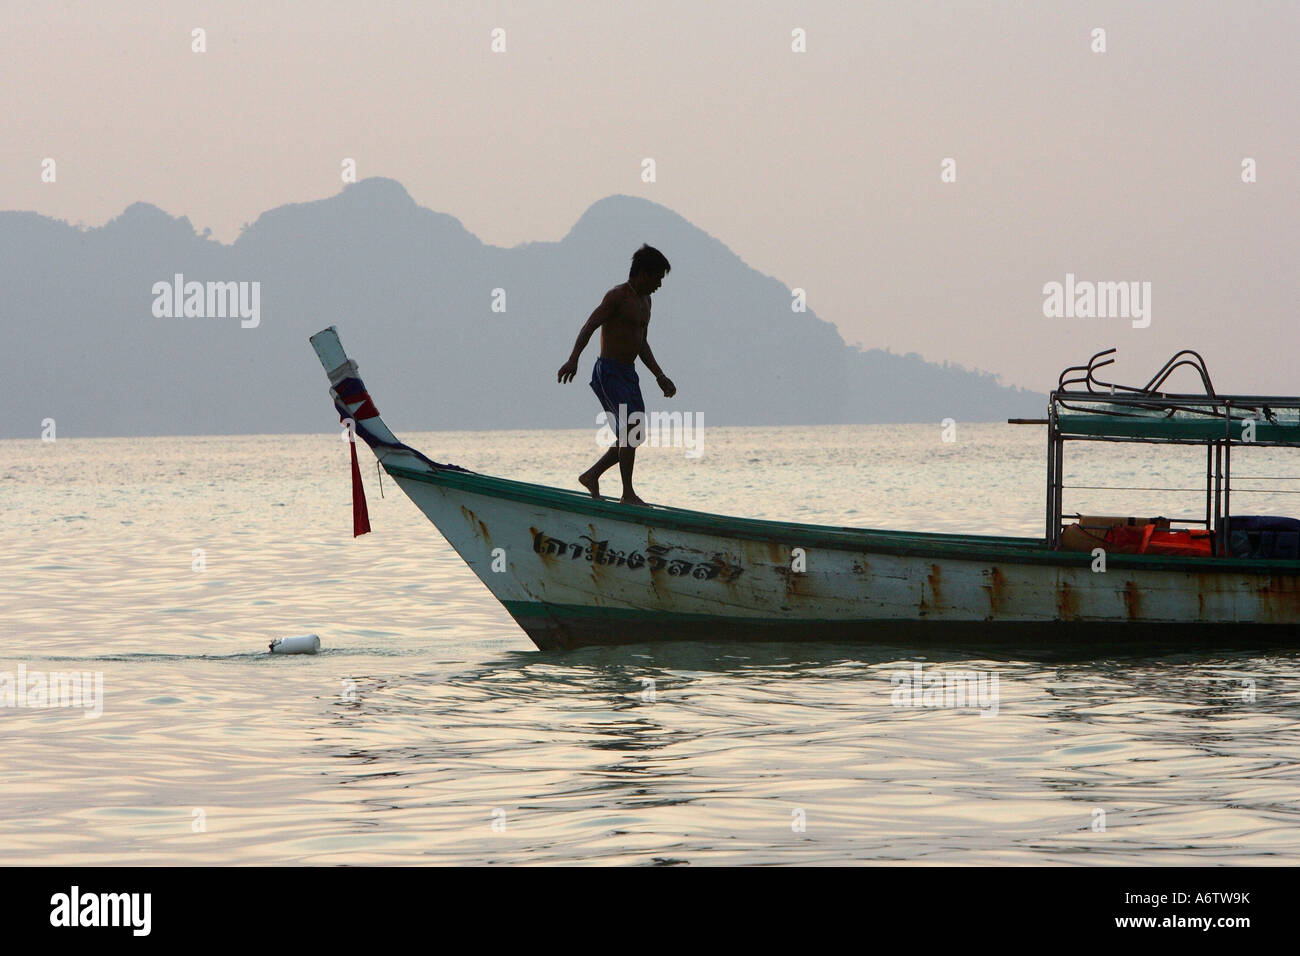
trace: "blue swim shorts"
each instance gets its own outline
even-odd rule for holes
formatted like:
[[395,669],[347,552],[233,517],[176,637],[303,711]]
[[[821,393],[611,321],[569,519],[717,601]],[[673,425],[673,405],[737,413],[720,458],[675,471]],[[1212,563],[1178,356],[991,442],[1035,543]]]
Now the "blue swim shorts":
[[640,419],[643,423],[639,431],[644,432],[645,405],[639,385],[639,379],[633,364],[625,363],[602,356],[597,358],[590,384],[607,416],[607,426],[620,437],[619,444],[637,445],[639,441],[623,441],[620,432],[620,410],[629,433],[635,429],[636,423],[631,417],[634,413],[640,413]]

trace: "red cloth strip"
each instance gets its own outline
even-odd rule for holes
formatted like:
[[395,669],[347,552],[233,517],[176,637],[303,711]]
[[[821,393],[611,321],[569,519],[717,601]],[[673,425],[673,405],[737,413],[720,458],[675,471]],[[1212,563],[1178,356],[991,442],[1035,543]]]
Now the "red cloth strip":
[[356,439],[349,440],[351,455],[351,466],[353,509],[354,538],[371,531],[368,515],[368,510],[360,472],[356,447]]

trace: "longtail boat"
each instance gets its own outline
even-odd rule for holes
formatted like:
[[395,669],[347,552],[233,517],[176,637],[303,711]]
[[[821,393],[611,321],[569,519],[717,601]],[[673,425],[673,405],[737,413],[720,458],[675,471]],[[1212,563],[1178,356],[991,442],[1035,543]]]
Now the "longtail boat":
[[[1092,644],[1162,641],[1213,643],[1230,638],[1293,639],[1300,624],[1300,558],[1294,553],[1300,521],[1231,514],[1231,452],[1242,443],[1300,448],[1300,398],[1216,394],[1199,355],[1181,351],[1141,389],[1115,385],[1097,378],[1113,349],[1061,374],[1044,419],[1011,420],[1048,426],[1046,524],[1043,538],[865,529],[761,520],[591,498],[587,493],[505,479],[434,461],[398,440],[383,422],[333,326],[310,337],[330,384],[336,412],[541,650],[695,639],[908,643]],[[1116,441],[1206,446],[1206,509],[1204,519],[1090,518],[1063,514],[1063,451],[1067,441]],[[1171,373],[1186,365],[1200,373],[1206,394],[1166,394],[1160,390]],[[353,492],[362,494],[353,440]]]

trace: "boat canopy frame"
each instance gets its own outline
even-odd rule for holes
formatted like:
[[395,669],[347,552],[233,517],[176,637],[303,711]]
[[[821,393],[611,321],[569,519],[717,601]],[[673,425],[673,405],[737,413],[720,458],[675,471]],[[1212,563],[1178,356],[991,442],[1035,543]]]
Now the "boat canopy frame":
[[[1048,419],[1032,421],[1048,424],[1045,545],[1052,550],[1060,549],[1062,539],[1064,447],[1067,441],[1103,441],[1127,443],[1203,445],[1206,449],[1205,519],[1172,519],[1184,524],[1204,525],[1210,532],[1215,556],[1228,558],[1228,531],[1231,523],[1232,448],[1245,445],[1300,448],[1300,397],[1220,394],[1214,388],[1203,358],[1190,348],[1179,351],[1141,388],[1100,380],[1096,372],[1114,362],[1115,347],[1094,354],[1086,365],[1069,367],[1060,374],[1057,387],[1049,395]],[[1204,393],[1167,393],[1160,390],[1178,368],[1191,368],[1199,375]]]

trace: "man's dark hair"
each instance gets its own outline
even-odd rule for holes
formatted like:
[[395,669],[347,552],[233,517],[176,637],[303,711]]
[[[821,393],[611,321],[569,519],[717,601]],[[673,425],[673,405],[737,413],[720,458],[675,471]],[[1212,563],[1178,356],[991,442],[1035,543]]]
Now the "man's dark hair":
[[632,257],[629,278],[633,277],[640,272],[645,271],[668,273],[671,269],[669,262],[661,252],[647,244],[643,244],[641,248],[636,251]]

